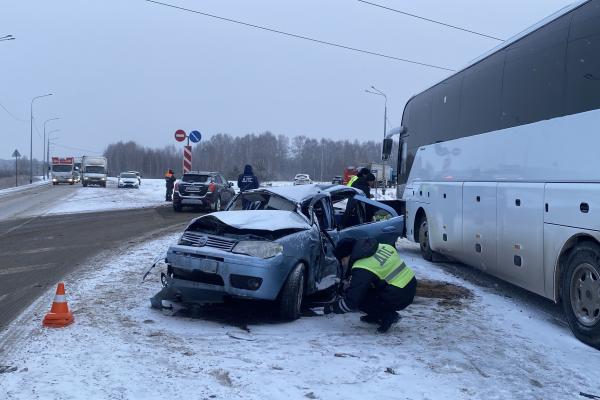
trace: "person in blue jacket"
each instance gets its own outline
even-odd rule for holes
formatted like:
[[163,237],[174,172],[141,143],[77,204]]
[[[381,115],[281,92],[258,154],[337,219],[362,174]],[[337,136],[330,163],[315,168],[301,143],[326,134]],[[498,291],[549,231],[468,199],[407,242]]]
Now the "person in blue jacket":
[[[254,174],[251,165],[245,165],[244,169],[244,173],[239,175],[238,180],[238,187],[241,193],[246,191],[255,189],[259,188],[259,182],[258,178]],[[243,199],[243,208],[248,210],[250,203]]]

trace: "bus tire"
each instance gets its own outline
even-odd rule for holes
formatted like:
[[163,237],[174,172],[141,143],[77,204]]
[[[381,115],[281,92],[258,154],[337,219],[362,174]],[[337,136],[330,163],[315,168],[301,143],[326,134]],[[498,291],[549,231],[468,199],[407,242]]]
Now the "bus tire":
[[592,242],[586,242],[578,245],[572,250],[567,260],[566,266],[561,283],[563,308],[568,323],[573,333],[580,341],[600,350],[600,246]]
[[420,246],[421,254],[424,259],[428,261],[432,261],[434,253],[430,246],[429,238],[428,223],[426,215],[423,215],[418,225],[419,227],[418,237],[418,241]]

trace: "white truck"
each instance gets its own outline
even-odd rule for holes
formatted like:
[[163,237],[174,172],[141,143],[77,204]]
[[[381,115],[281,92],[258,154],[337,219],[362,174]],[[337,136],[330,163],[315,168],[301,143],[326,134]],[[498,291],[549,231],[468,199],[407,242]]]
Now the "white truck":
[[[383,187],[386,182],[389,186],[392,181],[393,172],[393,168],[390,164],[386,164],[384,169],[384,164],[380,163],[371,162],[360,166],[369,168],[372,174],[375,175],[378,188],[379,187]],[[383,174],[385,169],[385,175]]]
[[83,186],[86,187],[89,185],[98,185],[106,188],[108,174],[107,157],[97,156],[83,156],[81,164],[81,181]]
[[51,174],[52,185],[57,185],[60,183],[67,183],[73,186],[74,182],[74,178],[73,176],[74,170],[74,157],[52,157]]

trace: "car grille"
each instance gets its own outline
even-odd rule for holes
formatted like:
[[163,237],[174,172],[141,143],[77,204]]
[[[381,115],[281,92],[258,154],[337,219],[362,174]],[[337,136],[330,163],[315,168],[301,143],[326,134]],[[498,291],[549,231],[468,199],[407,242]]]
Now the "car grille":
[[185,245],[197,247],[209,247],[214,248],[228,252],[231,252],[237,242],[216,237],[210,236],[200,233],[190,231],[186,231],[182,236],[180,240],[180,244]]

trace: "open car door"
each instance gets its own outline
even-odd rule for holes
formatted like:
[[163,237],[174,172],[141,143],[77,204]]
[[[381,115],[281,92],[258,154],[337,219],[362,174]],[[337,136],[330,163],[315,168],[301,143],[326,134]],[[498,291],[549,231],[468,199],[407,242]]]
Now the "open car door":
[[357,195],[348,200],[341,223],[338,236],[339,240],[346,238],[371,238],[383,243],[395,246],[397,239],[401,236],[404,229],[404,216],[399,216],[394,209],[386,205],[359,195]]

